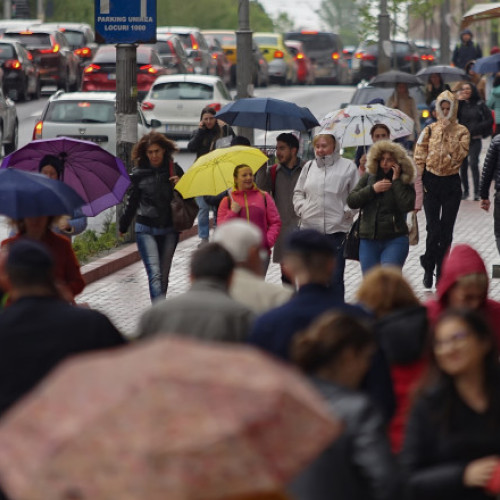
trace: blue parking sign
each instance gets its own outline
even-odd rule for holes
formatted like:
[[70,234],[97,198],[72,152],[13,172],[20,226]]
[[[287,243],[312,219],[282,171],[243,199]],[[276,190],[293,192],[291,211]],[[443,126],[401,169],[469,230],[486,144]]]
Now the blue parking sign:
[[156,38],[157,17],[156,14],[156,0],[95,0],[95,23],[96,39],[98,43],[156,43]]

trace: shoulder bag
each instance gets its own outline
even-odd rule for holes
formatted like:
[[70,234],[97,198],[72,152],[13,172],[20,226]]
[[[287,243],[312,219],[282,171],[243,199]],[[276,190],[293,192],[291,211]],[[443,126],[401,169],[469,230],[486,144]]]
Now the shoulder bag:
[[344,250],[343,254],[345,259],[354,260],[359,261],[359,250],[360,240],[359,231],[361,215],[361,211],[358,217],[353,223],[348,233],[346,234],[344,242]]
[[[184,199],[180,193],[176,190],[174,188],[171,203],[171,209],[172,223],[175,230],[179,232],[185,230],[192,228],[198,213],[199,208],[194,198]],[[171,177],[176,176],[173,162],[170,160],[170,173]]]

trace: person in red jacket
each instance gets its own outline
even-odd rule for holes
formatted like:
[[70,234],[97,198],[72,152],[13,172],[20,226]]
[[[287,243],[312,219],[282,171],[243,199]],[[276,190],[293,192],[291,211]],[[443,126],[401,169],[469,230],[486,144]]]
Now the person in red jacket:
[[441,314],[449,308],[475,310],[481,313],[488,322],[489,326],[494,332],[500,347],[500,303],[488,298],[489,277],[483,260],[476,250],[465,243],[454,246],[444,262],[440,279],[437,284],[437,298],[426,303],[430,323],[434,325]]
[[[234,189],[230,190],[228,196],[223,199],[219,205],[217,221],[220,226],[226,221],[236,218],[241,218],[253,223],[259,227],[263,235],[263,248],[267,250],[269,255],[279,235],[281,227],[281,219],[273,198],[266,192],[259,189],[254,182],[254,174],[249,166],[243,164],[236,166],[233,174],[234,180]],[[267,264],[265,268],[267,271]]]

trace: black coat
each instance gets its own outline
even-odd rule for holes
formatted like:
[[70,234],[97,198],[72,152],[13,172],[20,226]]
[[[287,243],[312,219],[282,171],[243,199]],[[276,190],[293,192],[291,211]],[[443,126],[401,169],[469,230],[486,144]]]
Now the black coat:
[[289,489],[292,497],[297,500],[379,500],[400,499],[399,490],[399,478],[394,458],[391,453],[384,420],[366,395],[314,378],[313,383],[325,399],[333,415],[342,421],[345,427],[343,433],[311,464],[292,482]]
[[215,149],[217,140],[230,135],[234,137],[234,131],[227,125],[225,125],[221,128],[217,123],[212,129],[200,128],[194,131],[189,142],[188,141],[187,149],[192,152],[196,153],[197,158]]
[[493,117],[491,111],[482,100],[470,100],[468,101],[459,101],[459,105],[457,117],[460,124],[465,126],[470,132],[471,139],[491,135],[493,123]]
[[[484,500],[493,498],[477,488],[466,488],[463,484],[463,476],[465,468],[471,461],[491,455],[500,455],[500,415],[494,415],[492,409],[483,414],[478,414],[465,404],[455,392],[441,386],[437,386],[423,394],[415,404],[408,423],[401,461],[408,475],[409,497],[413,500]],[[443,424],[442,412],[448,412],[450,416],[448,425]]]
[[108,348],[124,344],[125,340],[107,317],[97,311],[73,306],[56,298],[48,297],[34,297],[19,299],[3,311],[0,316],[0,415],[31,389],[59,362],[70,355],[87,351]]
[[489,199],[489,192],[491,183],[494,179],[495,187],[495,191],[500,192],[500,135],[493,138],[486,154],[483,166],[480,187],[480,197],[485,200]]

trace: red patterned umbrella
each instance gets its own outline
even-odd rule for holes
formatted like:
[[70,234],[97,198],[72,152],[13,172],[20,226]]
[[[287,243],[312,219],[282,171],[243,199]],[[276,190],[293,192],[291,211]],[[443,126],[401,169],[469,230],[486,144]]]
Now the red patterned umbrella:
[[250,347],[226,346],[166,338],[111,351],[79,356],[64,363],[0,422],[0,483],[10,497],[26,500],[92,499],[149,500],[216,500],[248,494],[278,490],[330,443],[340,431],[340,424],[332,420],[322,400],[298,374]]

